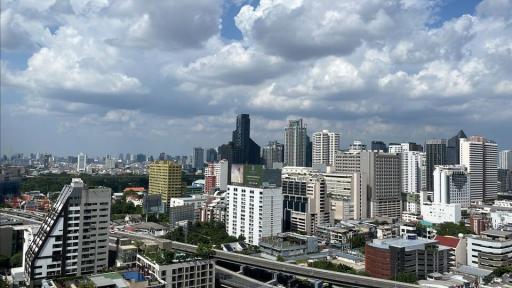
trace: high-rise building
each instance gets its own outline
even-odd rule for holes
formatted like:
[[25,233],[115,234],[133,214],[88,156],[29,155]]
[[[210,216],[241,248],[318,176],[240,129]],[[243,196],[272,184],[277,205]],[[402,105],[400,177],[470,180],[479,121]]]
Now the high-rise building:
[[224,159],[217,162],[212,163],[208,163],[205,172],[205,190],[204,188],[205,193],[212,194],[215,190],[226,191],[227,189],[229,173],[229,166],[227,160]]
[[329,223],[329,210],[325,186],[325,181],[322,175],[309,172],[305,168],[294,171],[289,171],[284,167],[282,177],[282,187],[283,205],[284,209],[283,214],[283,226],[284,231],[296,232],[310,235],[314,234],[318,225]]
[[371,141],[371,150],[373,151],[377,151],[388,152],[388,149],[386,145],[383,141],[373,140],[375,141]]
[[193,150],[193,168],[197,170],[203,170],[204,162],[204,149],[201,147],[194,147]]
[[[367,202],[368,206],[366,210],[368,213],[367,217],[361,216],[363,218],[371,218],[379,216],[396,217],[400,217],[401,211],[401,160],[400,155],[391,153],[386,153],[371,151],[361,151],[357,152],[340,152],[336,154],[335,165],[335,171],[338,173],[360,173],[362,183],[367,183]],[[361,191],[359,195],[365,195]]]
[[115,163],[116,163],[115,159],[113,159],[111,155],[106,155],[105,159],[105,163],[104,168],[108,170],[110,169],[114,169],[115,167]]
[[424,152],[412,151],[402,152],[401,155],[402,169],[401,167],[402,185],[402,193],[419,193],[422,189],[422,179],[423,171],[427,168],[424,167],[426,155]]
[[206,150],[206,162],[211,163],[209,162],[214,162],[218,160],[217,157],[217,150],[216,152],[215,148],[210,148]]
[[218,153],[220,155],[220,159],[224,159],[228,160],[229,164],[257,164],[261,163],[260,146],[253,141],[250,137],[250,119],[248,114],[238,114],[236,122],[236,128],[232,134],[232,141],[226,144],[219,146]]
[[307,150],[308,142],[307,129],[301,118],[297,120],[289,120],[288,127],[285,128],[285,152],[284,150],[285,155],[284,158],[285,166],[290,166],[307,167]]
[[77,164],[77,172],[81,173],[86,172],[87,164],[87,155],[83,153],[79,153],[78,155]]
[[306,167],[312,167],[312,157],[313,145],[311,140],[309,136],[307,134],[306,136]]
[[447,141],[444,139],[430,139],[432,140],[427,140],[426,145],[426,178],[427,176],[426,187],[427,191],[433,191],[433,173],[436,165],[447,165]]
[[284,145],[276,141],[270,141],[267,146],[263,147],[262,151],[263,161],[266,169],[268,169],[279,168],[283,166],[284,160]]
[[43,279],[57,277],[74,276],[99,272],[108,268],[108,246],[110,218],[111,194],[111,189],[103,187],[89,188],[78,178],[74,178],[70,185],[64,186],[58,198],[43,222],[41,227],[30,244],[25,256],[25,273],[32,285],[36,285]]
[[162,203],[167,207],[169,207],[170,199],[176,197],[182,197],[183,193],[182,175],[181,166],[173,161],[167,160],[162,161],[158,160],[149,165],[149,186],[148,193],[161,196]]
[[252,245],[258,245],[260,238],[273,236],[282,231],[283,207],[283,196],[281,187],[267,187],[263,186],[257,187],[253,187],[237,185],[228,185],[227,193],[228,211],[227,231],[229,235],[237,237],[243,235],[248,243]]
[[472,137],[460,139],[460,164],[466,166],[471,178],[471,202],[479,202],[496,199],[498,187],[497,188],[498,176],[497,166],[498,160],[498,149],[497,144],[482,137],[478,136],[470,136]]
[[330,224],[334,224],[340,221],[343,221],[355,219],[357,220],[366,219],[368,214],[367,193],[367,183],[365,182],[366,178],[362,178],[360,173],[347,173],[343,174],[337,173],[325,173],[323,176],[325,182],[328,205],[330,212]]
[[349,145],[349,151],[355,152],[356,151],[362,151],[367,150],[367,146],[360,141],[358,140],[354,140],[352,144]]
[[512,150],[504,150],[499,152],[499,161],[498,168],[503,169],[507,169],[512,170]]
[[331,132],[327,130],[322,131],[313,133],[312,140],[313,145],[312,149],[313,155],[312,164],[322,164],[328,166],[334,165],[334,160],[336,152],[340,149],[340,133]]
[[449,165],[455,165],[460,164],[460,139],[464,138],[468,138],[462,129],[458,133],[447,141],[447,159],[446,163]]
[[434,179],[434,203],[451,204],[461,204],[461,207],[466,208],[470,206],[470,177],[465,166],[459,165],[446,165],[444,166],[436,166],[433,177]]

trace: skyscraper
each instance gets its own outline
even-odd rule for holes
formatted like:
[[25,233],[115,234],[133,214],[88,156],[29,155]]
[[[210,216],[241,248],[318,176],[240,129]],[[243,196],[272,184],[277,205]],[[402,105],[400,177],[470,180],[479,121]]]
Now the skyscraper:
[[194,147],[193,150],[193,168],[197,170],[203,170],[204,162],[204,149],[201,147]]
[[312,164],[323,164],[327,166],[334,166],[334,160],[336,152],[339,150],[340,142],[340,133],[330,132],[327,130],[322,130],[324,131],[314,133],[312,139],[313,146],[312,149]]
[[466,166],[471,178],[471,202],[479,202],[496,199],[498,187],[497,186],[498,178],[497,161],[498,163],[497,155],[498,149],[497,144],[482,137],[478,136],[470,136],[472,137],[460,139],[460,164]]
[[214,162],[218,160],[217,157],[217,152],[214,148],[210,148],[206,150],[206,162],[211,163],[209,162]]
[[444,139],[430,139],[432,140],[427,140],[426,145],[426,175],[427,179],[426,184],[427,191],[433,191],[433,173],[436,165],[446,165],[447,161],[447,141]]
[[395,154],[370,151],[359,151],[355,152],[340,152],[336,154],[335,165],[335,171],[338,173],[358,173],[362,176],[360,182],[368,185],[359,185],[360,189],[366,189],[359,192],[360,197],[367,197],[368,201],[361,199],[360,203],[367,203],[369,206],[365,208],[361,207],[360,211],[367,211],[368,215],[361,215],[361,218],[367,218],[380,216],[399,217],[401,212],[401,160],[400,155]]
[[221,159],[225,159],[228,160],[229,164],[257,164],[261,163],[260,146],[253,141],[250,137],[250,119],[248,114],[238,114],[236,122],[236,129],[232,133],[232,141],[226,144],[219,146],[218,151]]
[[455,165],[460,163],[460,139],[464,138],[468,138],[462,129],[458,133],[447,141],[447,164],[451,165]]
[[285,128],[285,149],[284,153],[285,153],[284,161],[286,166],[294,166],[305,167],[307,163],[307,148],[308,142],[307,129],[305,124],[304,126],[302,118],[297,120],[289,120],[288,127]]
[[279,163],[275,165],[282,165],[284,161],[284,145],[276,141],[270,141],[267,146],[263,147],[262,151],[265,168],[269,169],[273,169],[274,167],[274,163]]
[[504,150],[499,152],[499,163],[498,167],[501,169],[507,169],[512,170],[512,150]]
[[160,160],[150,164],[149,170],[149,186],[148,193],[151,195],[160,195],[161,199],[167,209],[169,205],[171,198],[182,197],[182,181],[181,166],[173,161],[168,160],[160,161]]
[[466,208],[470,206],[470,177],[465,166],[461,165],[446,165],[442,166],[436,166],[433,177],[434,179],[434,203],[453,204],[461,204],[461,207]]
[[37,286],[41,279],[97,273],[108,268],[108,249],[111,197],[111,189],[103,187],[89,189],[80,178],[73,178],[70,185],[65,185],[60,194],[28,248],[25,257],[25,272],[31,286]]
[[79,153],[78,155],[77,166],[77,172],[81,173],[86,172],[87,164],[87,155],[83,153]]

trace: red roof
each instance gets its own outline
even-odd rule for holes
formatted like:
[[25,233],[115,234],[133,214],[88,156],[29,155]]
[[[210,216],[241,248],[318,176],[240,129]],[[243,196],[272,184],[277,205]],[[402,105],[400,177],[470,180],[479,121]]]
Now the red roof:
[[139,192],[144,192],[145,190],[145,188],[143,187],[128,187],[124,189],[124,192],[130,191]]
[[451,236],[439,236],[439,235],[435,237],[436,238],[434,239],[438,241],[440,245],[447,246],[452,248],[456,248],[457,247],[460,240],[459,238]]

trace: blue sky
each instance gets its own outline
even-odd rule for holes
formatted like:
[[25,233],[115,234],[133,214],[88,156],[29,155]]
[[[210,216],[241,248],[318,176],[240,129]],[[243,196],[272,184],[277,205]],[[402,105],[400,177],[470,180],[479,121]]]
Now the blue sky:
[[310,133],[323,129],[341,132],[343,148],[356,139],[366,142],[377,139],[387,142],[414,141],[421,143],[427,138],[448,137],[463,128],[469,135],[482,135],[497,141],[501,148],[512,148],[510,128],[512,99],[512,56],[508,49],[512,49],[512,2],[507,0],[488,0],[332,1],[293,0],[287,1],[200,0],[194,1],[153,1],[150,6],[134,0],[77,0],[69,1],[42,0],[2,2],[1,33],[1,153],[30,152],[48,152],[66,155],[81,152],[97,155],[132,152],[190,154],[193,146],[215,147],[229,140],[236,113],[251,113],[253,138],[261,145],[273,139],[282,141],[284,128],[289,119],[304,118]]

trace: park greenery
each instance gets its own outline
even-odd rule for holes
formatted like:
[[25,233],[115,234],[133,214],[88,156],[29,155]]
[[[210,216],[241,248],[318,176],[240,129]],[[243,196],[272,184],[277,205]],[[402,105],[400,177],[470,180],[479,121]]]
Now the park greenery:
[[352,249],[360,248],[364,248],[366,243],[366,240],[364,236],[362,235],[356,235],[351,238],[350,239],[350,244]]
[[446,223],[439,224],[434,227],[437,232],[437,235],[446,236],[453,236],[457,237],[459,233],[466,234],[470,234],[472,233],[470,229],[466,227],[464,223],[462,221],[458,224],[449,222],[444,222]]
[[148,187],[148,175],[134,175],[130,174],[120,175],[93,175],[85,174],[75,175],[64,173],[59,174],[47,174],[34,177],[24,177],[21,184],[21,192],[36,191],[40,191],[43,193],[58,191],[60,191],[64,185],[71,183],[71,179],[78,177],[82,179],[89,187],[98,186],[110,187],[115,192],[121,192],[128,187]]
[[336,264],[332,262],[325,260],[320,260],[316,261],[307,263],[309,267],[338,272],[356,274],[356,270],[353,268],[347,265],[339,263],[340,264]]
[[417,282],[417,278],[415,274],[414,273],[406,272],[401,272],[396,276],[395,281],[407,283],[415,283]]
[[195,245],[204,244],[209,244],[215,246],[226,243],[229,243],[238,241],[238,238],[233,236],[228,235],[225,228],[225,224],[221,222],[212,221],[208,222],[197,222],[191,225],[186,233],[183,227],[179,227],[170,232],[165,237],[170,240],[187,243]]

